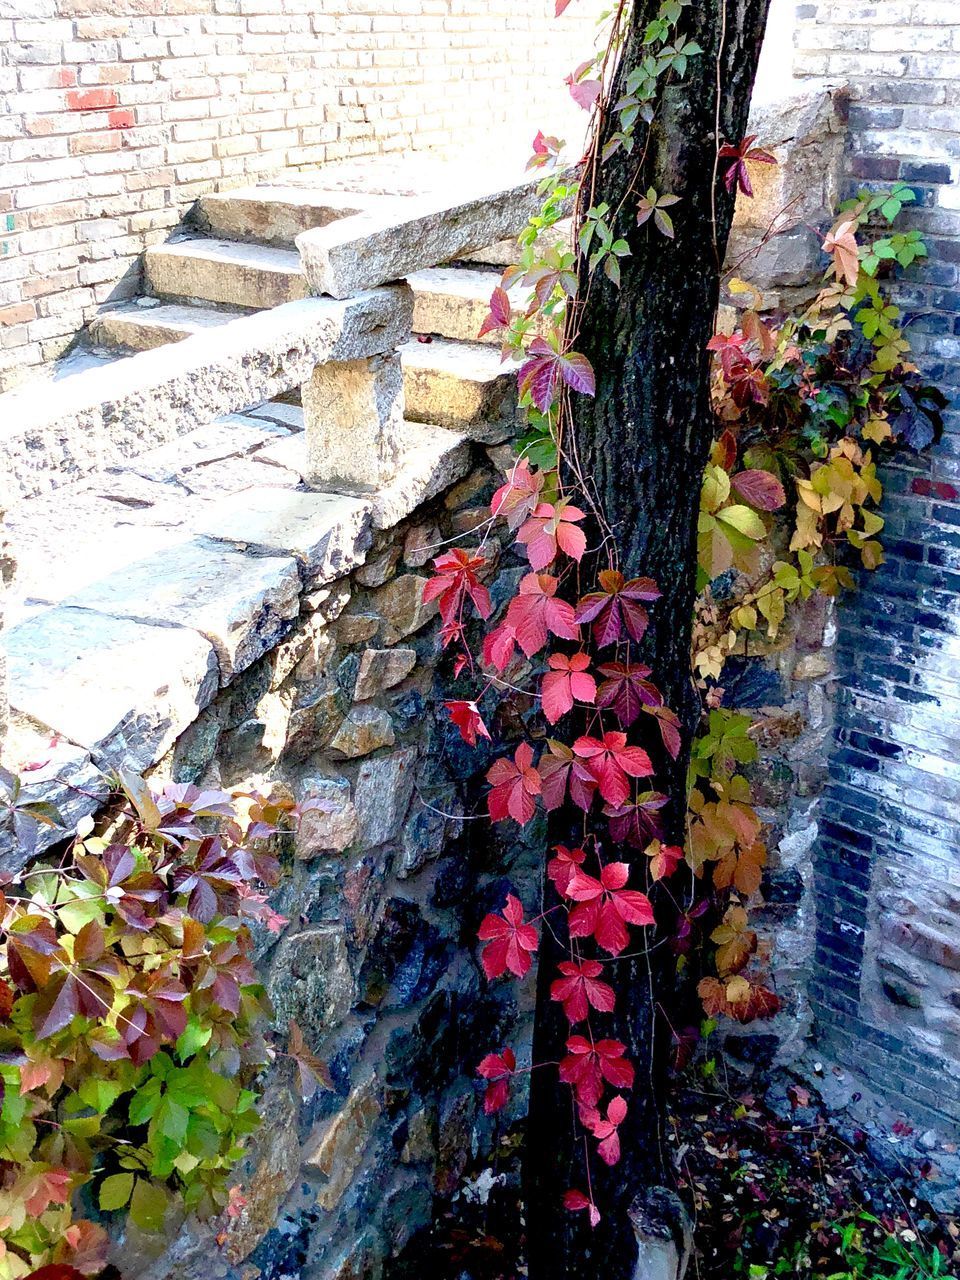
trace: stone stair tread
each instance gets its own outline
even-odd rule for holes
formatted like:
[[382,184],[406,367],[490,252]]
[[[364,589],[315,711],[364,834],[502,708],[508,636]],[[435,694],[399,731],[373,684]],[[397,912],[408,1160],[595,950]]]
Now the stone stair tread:
[[505,378],[513,378],[520,362],[512,359],[503,360],[499,350],[485,344],[436,338],[429,342],[422,342],[415,338],[403,344],[400,348],[402,358],[411,368],[435,370],[458,375],[467,381],[478,383],[489,383]]
[[197,237],[150,247],[144,255],[144,270],[146,282],[155,295],[172,298],[189,298],[241,307],[267,308],[308,297],[310,293],[297,253],[290,249],[223,239]]
[[118,347],[136,350],[146,350],[191,336],[196,333],[228,323],[246,313],[239,309],[177,303],[160,303],[150,306],[135,302],[106,310],[94,318],[89,327],[89,332],[93,341],[103,347]]
[[517,401],[516,372],[520,362],[511,359],[503,360],[498,349],[481,343],[470,343],[441,339],[425,342],[414,339],[401,347],[407,416],[415,421],[467,431],[473,439],[491,443],[500,441],[509,435],[515,424]]
[[315,186],[310,187],[268,183],[203,196],[198,203],[196,219],[199,226],[213,235],[269,244],[292,244],[297,234],[365,211],[383,203],[386,198]]
[[[457,341],[482,342],[486,345],[500,345],[503,334],[491,333],[480,339],[479,332],[488,313],[491,294],[500,284],[500,273],[488,270],[442,266],[416,272],[407,277],[407,283],[413,291],[414,301],[413,329],[416,334],[430,334]],[[510,292],[511,303],[516,310],[522,305],[526,291],[515,287]]]

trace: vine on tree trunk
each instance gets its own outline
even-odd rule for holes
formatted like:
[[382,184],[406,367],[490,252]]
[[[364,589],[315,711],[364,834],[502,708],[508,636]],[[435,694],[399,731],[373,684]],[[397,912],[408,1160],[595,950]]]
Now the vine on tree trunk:
[[[753,960],[758,944],[747,915],[766,861],[761,825],[740,767],[757,754],[749,719],[722,708],[723,659],[760,627],[774,637],[790,606],[816,590],[831,596],[854,583],[841,550],[855,547],[868,569],[879,563],[880,488],[870,444],[922,447],[938,432],[942,396],[922,383],[877,277],[885,262],[906,265],[926,252],[916,232],[857,241],[875,214],[892,222],[912,192],[863,193],[846,207],[822,243],[829,262],[820,294],[799,319],[762,317],[757,291],[729,271],[727,286],[741,308],[734,328],[714,336],[717,438],[703,479],[691,683],[701,697],[688,783],[689,809],[683,846],[665,835],[666,791],[690,710],[667,706],[659,687],[665,677],[640,659],[651,609],[673,608],[650,577],[628,577],[621,568],[620,531],[606,520],[596,484],[572,445],[570,396],[594,396],[597,372],[576,345],[598,273],[617,288],[632,244],[618,233],[628,207],[642,236],[657,236],[669,254],[685,212],[682,197],[644,182],[645,159],[666,89],[676,86],[703,49],[679,30],[689,0],[665,0],[642,34],[642,54],[625,77],[616,66],[630,31],[631,6],[620,0],[596,54],[567,78],[572,97],[592,115],[590,143],[576,175],[559,166],[560,140],[538,133],[530,166],[544,169],[543,206],[521,237],[521,261],[505,272],[479,336],[502,331],[505,353],[522,356],[517,382],[528,422],[508,477],[491,501],[491,520],[505,521],[529,570],[476,653],[467,630],[471,611],[486,623],[492,616],[486,546],[439,555],[423,596],[439,605],[443,644],[457,651],[454,674],[483,682],[473,694],[445,704],[465,742],[491,737],[481,708],[485,696],[505,687],[532,693],[549,728],[542,750],[526,740],[488,770],[490,821],[528,824],[539,809],[583,814],[568,844],[555,846],[545,869],[552,893],[532,918],[515,895],[480,924],[481,962],[488,980],[528,975],[545,929],[562,954],[548,992],[565,1016],[568,1031],[551,1064],[569,1088],[583,1139],[582,1179],[567,1189],[563,1205],[598,1225],[604,1211],[593,1192],[592,1159],[615,1166],[637,1072],[626,1045],[607,1030],[618,1003],[618,963],[668,945],[684,968],[702,917],[711,912],[714,969],[697,987],[706,1013],[746,1021],[776,1013],[779,1001]],[[776,163],[751,135],[732,142],[720,136],[718,99],[713,183],[752,196],[751,166]],[[517,1074],[544,1066],[518,1067],[513,1048],[500,1046],[479,1061],[488,1114],[502,1109]],[[600,166],[631,158],[627,196],[617,209],[593,201]],[[572,199],[577,233],[573,244],[559,238],[558,224]],[[673,1031],[677,1059],[687,1054],[697,1032],[681,1026]],[[646,854],[644,875],[617,853],[627,847]],[[693,874],[683,889],[676,880],[681,864]],[[669,908],[658,921],[652,899]]]

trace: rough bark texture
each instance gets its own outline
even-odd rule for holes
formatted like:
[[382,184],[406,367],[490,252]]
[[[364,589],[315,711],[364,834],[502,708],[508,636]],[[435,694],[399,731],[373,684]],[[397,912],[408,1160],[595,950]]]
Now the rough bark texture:
[[[719,274],[735,203],[718,180],[715,190],[716,236],[712,230],[719,51],[719,137],[739,142],[746,130],[750,97],[769,0],[701,0],[685,10],[679,29],[705,51],[690,62],[684,82],[668,88],[660,104],[641,176],[635,177],[639,156],[618,155],[599,169],[591,203],[624,208],[618,233],[628,237],[634,254],[623,261],[619,291],[599,276],[591,278],[576,348],[588,356],[597,374],[597,398],[574,397],[574,439],[582,471],[591,483],[617,544],[620,567],[627,576],[650,575],[664,595],[651,609],[652,620],[642,657],[685,725],[684,748],[671,776],[656,783],[672,797],[666,816],[668,836],[682,843],[686,764],[699,708],[689,672],[696,566],[696,528],[701,480],[715,426],[710,407],[708,345],[719,293]],[[602,1031],[625,1041],[638,1072],[622,1132],[623,1159],[612,1171],[595,1157],[590,1139],[593,1193],[604,1217],[596,1231],[559,1207],[566,1188],[584,1185],[582,1137],[575,1140],[571,1099],[551,1071],[533,1072],[527,1181],[531,1280],[563,1280],[597,1274],[608,1280],[635,1280],[637,1253],[628,1210],[637,1193],[668,1180],[660,1125],[669,1027],[661,1013],[663,992],[672,991],[674,959],[666,945],[612,967],[619,1000],[613,1026]],[[548,991],[559,954],[549,931],[545,931],[541,949],[534,1061],[555,1060],[568,1031]],[[682,197],[675,209],[676,240],[634,225],[636,194],[650,186]],[[642,32],[660,7],[655,0],[637,0],[619,74],[621,81],[642,56]],[[621,847],[615,856],[639,865],[632,883],[643,884],[644,853]]]

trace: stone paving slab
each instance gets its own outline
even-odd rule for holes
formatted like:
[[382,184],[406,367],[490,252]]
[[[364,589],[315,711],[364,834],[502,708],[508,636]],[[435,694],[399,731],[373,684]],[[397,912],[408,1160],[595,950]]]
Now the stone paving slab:
[[220,664],[220,681],[225,684],[275,645],[290,628],[299,611],[300,577],[295,560],[288,556],[248,556],[200,537],[172,545],[84,588],[76,597],[67,597],[64,602],[118,618],[196,629],[212,644]]
[[371,291],[345,301],[311,298],[237,319],[168,347],[129,356],[48,385],[24,387],[0,396],[0,462],[12,498],[33,496],[138,455],[218,417],[270,399],[306,382],[316,364],[363,358],[393,349],[409,333],[412,310],[410,291],[401,286]]
[[[515,418],[517,402],[516,360],[503,361],[498,350],[481,344],[470,345],[438,339],[431,342],[409,341],[401,347],[407,415],[417,421],[460,429],[485,442],[495,442],[504,438],[501,427],[502,420]],[[514,421],[508,431],[515,428]]]
[[361,212],[383,202],[383,198],[344,191],[266,184],[203,196],[198,203],[197,224],[210,234],[235,240],[260,242],[272,245],[292,245],[297,234]]
[[370,502],[334,494],[270,489],[253,489],[234,494],[210,506],[195,526],[198,533],[259,554],[292,555],[299,565],[305,586],[312,590],[348,573],[362,563],[371,541]]
[[213,697],[218,685],[217,660],[210,642],[188,626],[149,626],[126,618],[105,616],[84,608],[56,607],[4,632],[12,709],[90,752],[95,762],[106,769],[125,766],[142,771],[159,759]]

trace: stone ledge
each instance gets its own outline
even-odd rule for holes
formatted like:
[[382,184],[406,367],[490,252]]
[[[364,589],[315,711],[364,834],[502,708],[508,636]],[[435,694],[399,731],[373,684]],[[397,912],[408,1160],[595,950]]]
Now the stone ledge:
[[410,331],[413,298],[403,285],[371,291],[346,300],[307,299],[237,319],[171,346],[129,356],[67,377],[58,383],[29,386],[0,396],[0,464],[6,473],[11,496],[24,498],[43,493],[98,469],[122,464],[125,460],[182,435],[203,423],[280,395],[307,381],[317,364],[363,358],[394,349]]
[[399,279],[417,270],[451,260],[462,254],[518,233],[542,204],[537,191],[542,174],[485,194],[474,192],[443,198],[435,193],[427,197],[398,199],[394,207],[346,217],[301,233],[296,239],[306,277],[313,292],[341,298],[383,282]]

